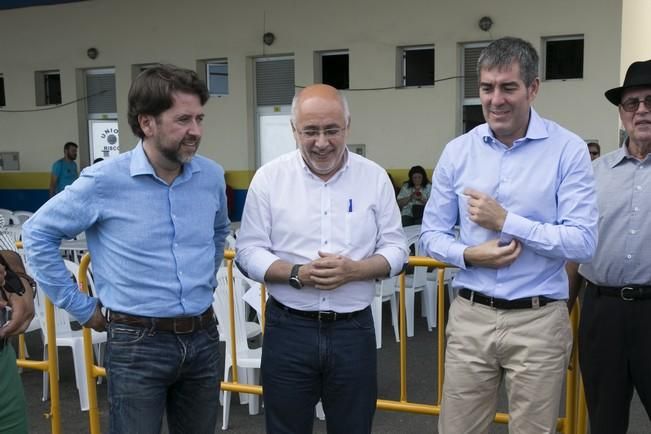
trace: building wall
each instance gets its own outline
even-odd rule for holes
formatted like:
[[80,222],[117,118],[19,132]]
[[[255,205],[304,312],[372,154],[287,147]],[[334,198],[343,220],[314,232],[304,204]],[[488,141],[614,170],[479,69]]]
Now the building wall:
[[623,0],[622,28],[622,37],[620,81],[619,84],[622,83],[627,69],[633,61],[647,60],[651,59],[651,44],[648,43],[651,39],[651,28],[648,24],[648,20],[651,15],[651,3],[647,0]]
[[[204,138],[199,152],[222,163],[237,190],[245,190],[256,163],[255,138],[251,82],[253,56],[294,54],[298,87],[314,82],[314,50],[348,49],[350,53],[350,87],[357,89],[381,88],[395,85],[396,46],[434,44],[436,51],[436,80],[459,75],[460,43],[483,41],[510,35],[528,39],[540,50],[542,37],[585,34],[584,80],[545,81],[534,107],[543,115],[553,119],[586,138],[598,139],[606,151],[617,146],[617,116],[603,99],[603,91],[619,81],[620,65],[622,2],[610,0],[492,0],[478,1],[409,0],[403,3],[389,0],[335,0],[325,3],[312,0],[250,0],[239,2],[221,0],[190,0],[183,2],[168,0],[95,0],[78,3],[0,11],[0,41],[12,41],[0,44],[0,71],[4,76],[8,109],[34,109],[34,71],[60,69],[64,103],[83,96],[76,81],[79,69],[115,66],[121,149],[128,150],[136,143],[126,123],[126,97],[132,74],[132,65],[164,61],[195,69],[197,59],[229,58],[229,95],[207,102]],[[446,143],[460,132],[460,80],[450,79],[425,88],[357,91],[347,91],[352,113],[350,143],[365,143],[367,156],[399,174],[415,163],[432,169]],[[81,155],[87,155],[76,104],[52,110],[27,113],[0,113],[0,151],[20,151],[23,176],[49,171],[51,163],[62,155],[62,146],[68,139],[82,143]],[[480,30],[476,22],[486,14],[495,22],[489,33]],[[268,48],[260,41],[265,30],[276,34],[276,42]],[[86,50],[94,46],[100,51],[97,60],[87,59]]]

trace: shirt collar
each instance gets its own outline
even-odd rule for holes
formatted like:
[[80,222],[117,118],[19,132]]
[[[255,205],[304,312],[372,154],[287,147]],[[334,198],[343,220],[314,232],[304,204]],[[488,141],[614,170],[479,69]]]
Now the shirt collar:
[[[516,146],[528,141],[532,140],[545,139],[549,137],[544,121],[537,113],[532,106],[530,109],[530,115],[528,127],[524,137],[516,140],[513,145]],[[484,143],[491,143],[497,140],[489,126],[488,123],[480,124],[478,131],[481,136]]]
[[[132,152],[130,167],[130,174],[132,177],[140,175],[150,175],[157,177],[154,169],[144,151],[142,139],[140,140]],[[200,171],[200,165],[195,161],[196,155],[190,162],[183,165],[183,169],[180,174],[174,181],[183,181],[190,178],[192,174]]]
[[341,174],[347,170],[350,164],[350,158],[349,151],[346,146],[346,148],[344,151],[344,158],[345,160],[343,165],[328,181],[324,181],[315,174],[314,174],[306,163],[299,148],[295,151],[297,160],[298,159],[299,163],[303,170],[307,175],[318,179],[323,182],[332,182],[336,179],[341,176]]
[[613,168],[621,163],[626,160],[636,162],[640,161],[638,159],[631,155],[629,149],[628,150],[629,139],[627,138],[624,144],[619,148],[615,151],[603,157],[603,158],[607,158],[606,162],[609,167]]

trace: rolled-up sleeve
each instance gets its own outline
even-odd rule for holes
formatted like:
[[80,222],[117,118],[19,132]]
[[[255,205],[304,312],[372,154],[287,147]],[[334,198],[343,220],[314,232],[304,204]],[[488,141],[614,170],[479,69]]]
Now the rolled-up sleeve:
[[259,282],[263,282],[266,273],[270,266],[280,258],[271,252],[271,241],[270,237],[271,223],[271,212],[267,187],[269,183],[264,181],[260,174],[255,174],[248,191],[243,213],[239,235],[236,241],[237,263],[239,268],[247,274],[250,278]]
[[394,195],[394,191],[390,183],[388,176],[384,175],[386,179],[380,189],[379,196],[379,211],[376,215],[376,220],[378,228],[378,236],[376,242],[376,249],[375,254],[383,256],[389,264],[391,269],[390,274],[392,276],[399,274],[402,270],[408,258],[408,253],[404,231],[402,229],[400,212]]
[[95,309],[98,300],[80,292],[76,282],[71,280],[70,274],[66,268],[59,250],[62,239],[71,239],[93,224],[98,217],[97,208],[98,194],[95,188],[95,177],[83,172],[82,176],[71,185],[48,201],[24,224],[22,235],[27,260],[36,281],[55,305],[66,310],[76,319],[83,324],[89,320]]

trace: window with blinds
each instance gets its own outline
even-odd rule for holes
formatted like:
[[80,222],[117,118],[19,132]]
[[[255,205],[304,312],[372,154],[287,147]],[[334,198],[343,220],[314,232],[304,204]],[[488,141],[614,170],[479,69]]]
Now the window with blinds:
[[477,62],[482,50],[487,44],[479,45],[475,44],[463,47],[463,95],[464,99],[471,98],[479,98],[479,92],[477,68]]
[[284,105],[291,105],[295,92],[294,69],[294,62],[293,58],[266,58],[262,59],[256,59],[255,71],[256,89],[256,105],[261,106]]
[[115,76],[113,70],[104,70],[102,71],[87,71],[86,77],[87,107],[88,114],[117,114],[116,97]]

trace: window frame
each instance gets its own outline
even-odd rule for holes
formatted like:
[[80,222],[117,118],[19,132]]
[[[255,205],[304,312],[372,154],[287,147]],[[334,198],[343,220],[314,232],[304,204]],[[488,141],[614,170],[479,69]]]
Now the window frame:
[[4,74],[0,73],[0,107],[5,107],[6,105],[6,96],[5,87]]
[[[335,50],[319,51],[315,52],[315,82],[321,83],[328,84],[340,90],[346,90],[350,89],[350,53],[348,49],[343,49],[339,50]],[[331,83],[326,83],[324,79],[323,68],[323,57],[339,56],[343,56],[343,55],[347,56],[348,64],[348,68],[345,74],[345,79],[347,83],[347,87],[338,87]]]
[[[398,73],[396,82],[398,87],[409,88],[415,88],[435,86],[436,80],[436,49],[434,44],[420,44],[422,45],[398,46]],[[425,51],[430,49],[432,52],[432,83],[414,84],[407,85],[409,71],[407,67],[407,53],[417,51]]]
[[[42,70],[40,71],[35,71],[34,75],[35,79],[35,102],[36,106],[49,106],[62,104],[63,100],[62,83],[60,70]],[[55,89],[54,95],[52,92],[50,77],[54,77],[54,76],[58,77],[58,94]]]
[[[542,73],[540,78],[544,81],[556,81],[579,80],[583,80],[585,73],[585,36],[582,34],[575,34],[577,35],[555,36],[543,37],[541,43],[541,49],[542,53],[541,60],[541,67]],[[548,42],[562,42],[564,41],[583,41],[582,54],[582,59],[580,75],[579,77],[560,77],[548,78]]]

